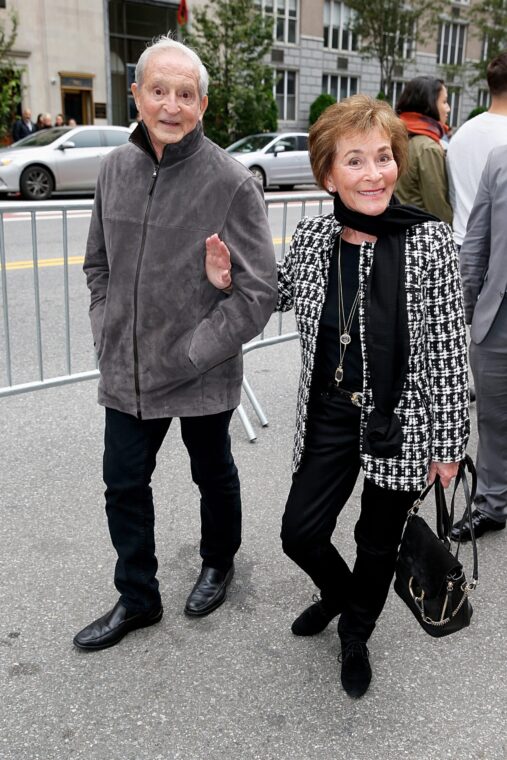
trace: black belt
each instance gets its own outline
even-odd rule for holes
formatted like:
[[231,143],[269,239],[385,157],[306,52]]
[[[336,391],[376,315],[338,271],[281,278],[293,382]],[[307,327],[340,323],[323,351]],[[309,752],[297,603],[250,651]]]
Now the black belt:
[[348,399],[354,405],[358,407],[362,406],[363,395],[362,392],[356,391],[352,392],[345,389],[341,388],[333,382],[329,382],[322,390],[321,388],[321,393],[332,395],[340,395]]

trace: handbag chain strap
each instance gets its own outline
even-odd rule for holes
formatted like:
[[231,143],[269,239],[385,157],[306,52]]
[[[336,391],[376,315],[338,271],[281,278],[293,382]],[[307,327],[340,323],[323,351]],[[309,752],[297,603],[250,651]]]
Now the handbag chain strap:
[[[470,456],[466,454],[459,467],[458,476],[463,486],[466,506],[463,516],[460,522],[460,527],[458,543],[456,554],[456,559],[458,559],[461,542],[461,538],[464,522],[468,519],[469,530],[471,538],[473,557],[473,563],[472,580],[468,585],[469,590],[475,589],[478,581],[478,556],[476,540],[472,517],[472,504],[475,497],[477,484],[477,476],[475,468]],[[454,489],[451,505],[451,514],[454,514],[454,501],[458,484],[456,483]],[[472,481],[472,485],[470,490],[465,470],[470,473]]]
[[[465,508],[463,516],[460,522],[460,530],[455,557],[458,559],[461,542],[461,536],[464,522],[468,520],[472,546],[473,558],[473,566],[472,579],[466,586],[467,592],[476,588],[478,580],[478,555],[475,535],[472,518],[472,504],[475,497],[477,482],[477,476],[475,467],[469,455],[465,454],[464,458],[460,461],[457,475],[454,484],[451,502],[450,513],[447,508],[444,489],[437,474],[434,482],[426,486],[421,492],[409,511],[409,515],[416,514],[430,491],[435,485],[436,519],[437,536],[450,548],[450,543],[449,533],[454,521],[454,509],[456,494],[461,482],[465,500]],[[470,474],[472,483],[471,488],[468,483],[466,471]]]

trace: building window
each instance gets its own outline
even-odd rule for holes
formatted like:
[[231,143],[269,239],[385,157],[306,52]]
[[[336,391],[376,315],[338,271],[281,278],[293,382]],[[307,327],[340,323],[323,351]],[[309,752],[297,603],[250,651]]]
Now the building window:
[[479,89],[478,92],[477,102],[477,106],[489,109],[491,102],[491,98],[490,93],[488,89]]
[[[399,58],[409,60],[413,58],[415,54],[415,22],[413,22],[408,29],[406,29],[404,34],[397,32],[397,51]],[[409,24],[405,22],[404,26]]]
[[112,124],[126,125],[135,120],[136,108],[130,89],[130,85],[134,78],[135,64],[148,43],[162,30],[177,29],[177,3],[170,6],[158,4],[146,3],[141,0],[109,0],[108,5],[110,41],[110,57],[112,96]]
[[279,42],[295,44],[297,35],[298,0],[256,0],[256,5],[262,10],[263,14],[273,18],[273,37],[275,41]]
[[296,82],[297,72],[286,70],[276,70],[275,87],[275,97],[278,109],[278,115],[280,120],[287,121],[294,121],[296,118]]
[[393,81],[391,84],[391,88],[389,94],[388,100],[394,110],[396,109],[396,105],[404,88],[405,83],[401,81]]
[[322,92],[331,95],[338,101],[355,94],[358,92],[358,78],[331,74],[324,74],[322,80]]
[[350,31],[350,24],[353,17],[352,12],[346,4],[337,0],[325,0],[324,5],[324,47],[335,50],[353,51],[358,49],[357,36]]
[[487,62],[491,57],[489,52],[490,44],[490,39],[488,34],[484,34],[481,44],[481,53],[480,60],[483,62]]
[[459,122],[460,109],[461,103],[461,92],[459,88],[448,88],[448,103],[451,109],[448,118],[448,123],[450,127],[454,127],[458,126]]
[[464,61],[464,54],[466,38],[466,24],[450,22],[441,22],[440,29],[437,56],[437,64],[456,64],[461,65]]

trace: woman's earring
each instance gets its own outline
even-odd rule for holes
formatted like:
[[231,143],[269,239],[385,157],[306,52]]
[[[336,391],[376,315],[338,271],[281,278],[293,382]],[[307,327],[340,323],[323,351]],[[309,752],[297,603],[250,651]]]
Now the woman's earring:
[[335,191],[333,187],[331,186],[329,186],[328,189],[329,192],[332,193]]

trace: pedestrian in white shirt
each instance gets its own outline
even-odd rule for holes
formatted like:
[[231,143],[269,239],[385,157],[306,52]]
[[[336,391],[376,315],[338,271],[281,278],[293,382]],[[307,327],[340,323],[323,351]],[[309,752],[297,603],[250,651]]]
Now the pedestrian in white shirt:
[[489,64],[487,70],[487,81],[491,96],[491,104],[489,110],[464,123],[450,141],[447,153],[447,161],[450,189],[450,198],[453,209],[453,226],[455,242],[458,246],[462,245],[468,221],[478,188],[481,176],[491,149],[497,146],[507,144],[507,50],[493,59]]

